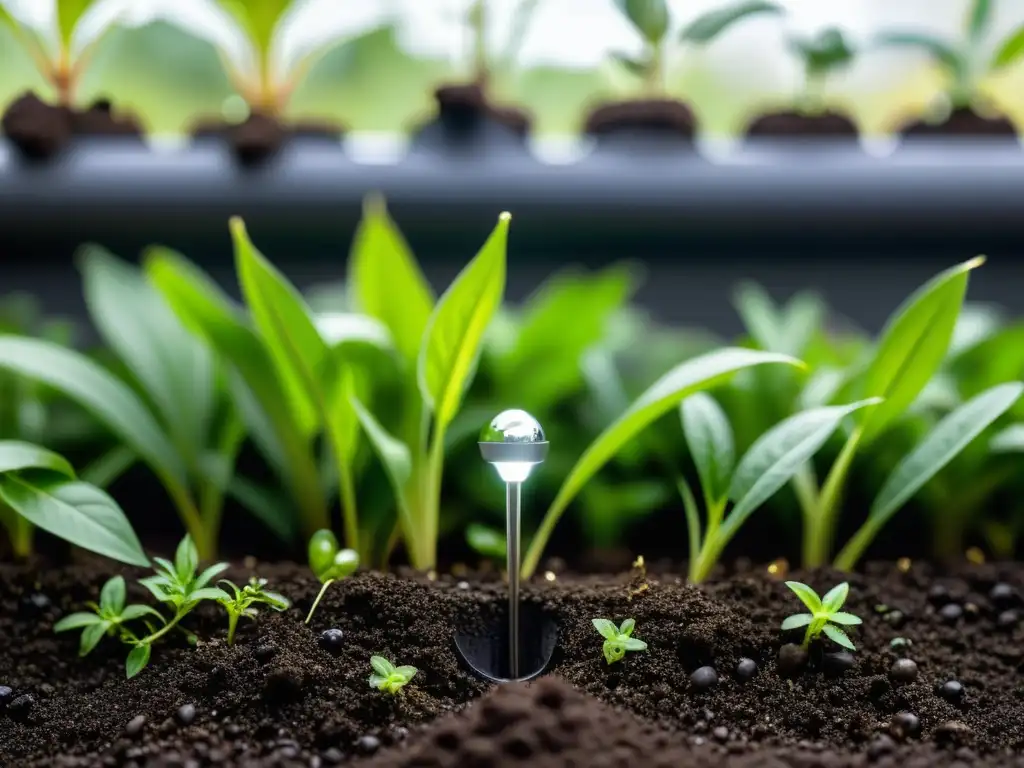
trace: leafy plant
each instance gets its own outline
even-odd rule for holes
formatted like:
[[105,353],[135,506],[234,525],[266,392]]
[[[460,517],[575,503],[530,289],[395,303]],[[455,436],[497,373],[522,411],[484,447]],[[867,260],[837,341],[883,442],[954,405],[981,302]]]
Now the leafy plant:
[[855,615],[840,611],[849,594],[849,584],[843,582],[827,592],[823,598],[819,598],[816,592],[808,586],[799,582],[787,581],[786,586],[790,588],[804,604],[810,612],[790,616],[783,621],[781,628],[786,631],[806,626],[803,643],[804,649],[823,633],[837,644],[851,650],[856,650],[854,645],[842,627],[862,624],[862,620]]
[[723,383],[738,371],[758,365],[769,364],[801,365],[800,361],[788,356],[740,348],[724,348],[689,360],[673,368],[652,385],[620,416],[593,441],[569,472],[530,544],[523,561],[522,576],[527,579],[537,568],[544,549],[561,515],[590,479],[611,459],[648,426],[688,396]]
[[240,588],[229,580],[221,580],[221,583],[231,588],[233,596],[219,599],[220,604],[224,607],[228,615],[228,628],[227,641],[228,645],[233,644],[236,629],[239,618],[243,616],[254,620],[258,612],[253,606],[258,604],[265,605],[276,611],[283,611],[289,609],[290,601],[279,593],[263,590],[268,580],[251,577],[249,583]]
[[[802,411],[782,421],[764,433],[736,464],[734,437],[727,417],[715,400],[705,393],[697,393],[684,400],[680,407],[683,430],[700,479],[706,514],[706,524],[702,533],[696,499],[685,479],[679,480],[686,516],[690,550],[689,579],[696,584],[706,579],[727,544],[751,514],[798,474],[839,427],[848,416],[882,401],[878,397],[840,406],[825,406]],[[724,514],[731,500],[733,505],[728,515]]]
[[392,695],[397,695],[412,679],[419,672],[414,666],[401,666],[397,667],[384,657],[375,655],[371,657],[371,666],[373,671],[369,678],[369,686]]
[[[168,606],[173,612],[169,620],[154,609],[141,605],[125,605],[125,585],[122,577],[113,577],[103,588],[99,605],[89,604],[94,613],[73,613],[54,625],[55,633],[82,628],[80,655],[88,655],[106,633],[117,637],[132,648],[126,660],[126,676],[131,679],[149,664],[153,644],[174,629],[182,631],[195,643],[195,636],[179,627],[179,622],[205,600],[220,602],[231,601],[230,596],[218,587],[209,587],[210,582],[229,566],[226,562],[210,566],[197,575],[199,561],[198,552],[187,534],[177,548],[174,563],[162,558],[155,558],[155,575],[138,580],[158,601]],[[132,630],[126,622],[140,620],[148,631],[144,634]]]
[[309,541],[308,550],[308,560],[310,568],[323,585],[306,618],[305,623],[309,624],[323,596],[331,584],[348,576],[355,572],[359,565],[359,554],[351,549],[339,549],[338,541],[331,530],[323,529],[314,534]]
[[119,561],[135,565],[150,564],[129,521],[117,503],[102,490],[79,479],[69,462],[59,455],[36,445],[19,441],[0,440],[0,523],[6,528],[16,555],[25,556],[31,552],[31,528],[38,527],[75,545]]
[[993,10],[992,0],[973,0],[965,18],[963,39],[955,43],[927,33],[911,31],[892,31],[881,33],[876,37],[875,45],[882,47],[908,47],[920,49],[926,52],[947,76],[949,83],[948,97],[953,108],[968,107],[976,100],[979,82],[987,75],[1009,67],[1019,61],[1024,52],[1024,26],[1018,28],[997,43],[995,52],[989,58],[985,57],[983,46],[992,22]]
[[120,19],[116,17],[109,19],[99,34],[95,34],[84,46],[73,45],[84,20],[94,5],[100,4],[95,0],[55,0],[55,28],[52,35],[45,35],[21,21],[0,2],[0,26],[7,26],[16,40],[32,58],[38,70],[55,91],[60,105],[66,107],[72,106],[75,101],[76,90],[96,51],[105,34],[114,28]]
[[635,627],[635,620],[631,618],[624,620],[618,628],[611,620],[603,618],[596,618],[591,620],[595,628],[601,636],[605,638],[602,648],[607,664],[611,664],[620,661],[627,651],[646,651],[648,647],[647,642],[631,637]]

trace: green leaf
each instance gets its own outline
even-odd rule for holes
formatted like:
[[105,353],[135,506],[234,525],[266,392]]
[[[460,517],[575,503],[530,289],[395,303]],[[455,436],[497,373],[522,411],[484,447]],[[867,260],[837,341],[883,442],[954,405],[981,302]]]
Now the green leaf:
[[1024,424],[1014,424],[997,433],[992,439],[989,444],[989,449],[994,452],[1004,453],[1011,452],[1024,452]]
[[[355,572],[359,566],[359,555],[355,550],[347,548],[338,551],[333,558],[332,564],[324,576],[331,580],[339,580],[345,578]],[[321,579],[325,581],[328,579]]]
[[29,469],[42,469],[52,471],[70,479],[75,479],[74,469],[67,460],[57,454],[33,444],[14,440],[2,440],[0,444],[0,473],[12,472]]
[[821,598],[822,610],[830,614],[838,611],[846,601],[849,591],[849,585],[846,581],[834,587],[830,590]]
[[84,628],[80,638],[79,657],[86,657],[99,643],[106,633],[110,626],[110,622],[105,620],[99,623],[89,625]]
[[1002,40],[990,63],[990,69],[997,70],[1011,66],[1018,62],[1024,53],[1024,26],[1022,26]]
[[466,529],[466,540],[470,547],[481,556],[504,562],[507,556],[507,544],[505,535],[497,529],[472,522]]
[[415,526],[406,499],[407,487],[412,476],[412,458],[408,447],[388,433],[358,399],[352,398],[352,406],[373,449],[384,468],[392,487],[398,509],[399,519],[408,543],[415,534]]
[[666,0],[615,0],[617,5],[622,12],[636,28],[650,45],[657,45],[661,43],[669,27],[669,12],[667,7]]
[[644,651],[648,649],[648,645],[645,641],[630,637],[626,639],[623,643],[625,650],[630,651]]
[[631,57],[621,53],[613,52],[610,57],[635,77],[642,78],[646,75],[652,65],[649,60],[643,60]]
[[942,66],[954,72],[960,72],[964,67],[963,58],[958,50],[941,39],[925,34],[917,33],[889,32],[879,34],[874,41],[874,45],[882,47],[907,47],[922,48]]
[[235,216],[230,222],[239,285],[254,322],[283,385],[293,413],[306,432],[325,422],[323,395],[319,378],[323,372],[330,350],[317,330],[310,311],[301,295],[252,243],[242,220]]
[[194,589],[199,589],[205,587],[216,577],[228,569],[229,563],[216,563],[203,570],[195,580],[192,585]]
[[768,13],[773,14],[785,14],[785,9],[779,4],[762,0],[746,0],[732,5],[710,11],[700,16],[692,22],[682,31],[679,39],[683,42],[691,42],[699,44],[705,44],[710,42],[736,23],[751,16]]
[[57,25],[62,45],[65,50],[69,49],[74,32],[81,18],[89,9],[94,4],[95,0],[56,0],[56,7]]
[[757,365],[778,363],[800,366],[800,361],[784,355],[739,348],[724,348],[691,359],[675,367],[650,386],[619,418],[602,432],[588,447],[565,479],[530,546],[523,564],[523,577],[528,578],[536,567],[545,545],[562,513],[583,487],[602,467],[645,428],[688,396],[724,383],[736,372]]
[[781,312],[769,295],[761,286],[753,283],[742,283],[735,291],[733,301],[746,329],[759,348],[768,351],[780,352],[785,345]]
[[837,644],[850,650],[856,650],[855,646],[843,630],[836,626],[827,623],[823,628],[824,633]]
[[691,455],[697,468],[708,508],[727,497],[735,459],[734,441],[731,427],[724,411],[712,397],[705,393],[697,393],[682,401],[680,411],[684,436]]
[[418,669],[410,665],[403,665],[395,669],[395,672],[403,678],[407,683],[418,673]]
[[127,657],[125,666],[127,679],[131,679],[141,672],[148,665],[151,655],[151,646],[148,642],[134,647]]
[[133,604],[125,607],[121,613],[121,621],[125,622],[138,619],[144,616],[153,616],[164,622],[164,617],[152,607],[138,604]]
[[896,465],[872,504],[869,518],[876,527],[880,527],[921,488],[982,432],[1013,405],[1024,392],[1024,384],[1014,382],[995,386],[963,404],[939,421],[922,442]]
[[810,75],[823,75],[849,63],[853,58],[854,52],[841,29],[833,27],[824,29],[816,35],[806,39],[792,37],[789,41],[789,45],[792,50],[803,58],[805,68]]
[[395,672],[395,667],[390,661],[383,657],[379,656],[372,656],[370,661],[372,669],[379,675],[386,678]]
[[864,378],[863,397],[882,397],[886,400],[877,407],[863,412],[859,423],[863,431],[862,442],[867,442],[876,437],[908,408],[943,363],[966,292],[970,271],[984,263],[985,257],[977,257],[939,274],[916,290],[890,318],[882,333],[872,360]]
[[88,246],[79,253],[85,299],[91,318],[104,340],[140,383],[178,446],[195,464],[205,446],[215,405],[215,368],[210,349],[190,334],[137,267],[120,260],[96,246]]
[[418,381],[422,397],[432,410],[441,428],[450,424],[460,406],[463,394],[470,384],[479,356],[482,341],[489,322],[501,303],[505,285],[507,237],[510,215],[505,212],[499,216],[498,224],[475,258],[463,269],[440,299],[429,320],[418,360]]
[[104,613],[114,615],[121,615],[124,608],[126,595],[126,588],[124,578],[120,576],[115,576],[108,580],[104,585],[101,591],[100,598],[100,608]]
[[150,564],[125,514],[111,497],[96,487],[80,482],[58,479],[51,475],[35,477],[7,475],[0,478],[0,499],[32,524],[75,545],[113,559],[133,565],[146,566]]
[[970,12],[967,21],[967,27],[968,39],[977,44],[982,40],[986,32],[990,22],[992,13],[991,0],[973,0]]
[[858,617],[852,614],[843,612],[836,612],[829,615],[829,620],[836,623],[846,625],[858,625],[862,624],[862,620]]
[[624,620],[619,628],[619,632],[620,636],[630,637],[635,627],[635,619],[629,618]]
[[323,580],[322,576],[333,566],[335,556],[338,552],[339,544],[333,532],[328,529],[320,529],[310,538],[308,546],[308,561],[310,568],[317,577]]
[[384,686],[387,684],[388,680],[386,676],[382,676],[375,673],[370,675],[369,680],[369,686],[374,689],[383,690]]
[[219,4],[229,12],[242,27],[261,56],[265,58],[274,42],[275,32],[295,0],[223,0],[218,0]]
[[596,630],[604,637],[608,640],[613,641],[618,637],[618,628],[611,620],[602,618],[594,618],[592,622]]
[[815,591],[811,588],[803,583],[792,581],[786,581],[786,586],[793,591],[809,610],[813,615],[822,611],[822,602]]
[[186,470],[180,456],[146,406],[130,388],[84,355],[52,343],[27,337],[0,336],[0,367],[41,382],[80,404],[147,463],[167,486],[186,487]]
[[188,602],[192,604],[204,601],[220,601],[224,600],[229,601],[232,599],[228,593],[218,587],[207,587],[193,590],[188,593]]
[[782,623],[781,628],[783,631],[787,631],[809,625],[813,621],[814,617],[810,614],[798,614],[787,617]]
[[350,285],[356,305],[361,311],[383,323],[389,331],[397,349],[410,366],[417,364],[422,340],[434,306],[434,296],[411,251],[389,215],[382,197],[370,196],[364,204],[363,216],[356,232],[349,260]]
[[198,567],[198,553],[194,543],[190,535],[186,535],[180,542],[176,550],[174,563],[175,569],[175,574],[181,583],[189,583],[193,578]]
[[98,624],[102,624],[106,625],[107,622],[100,616],[94,613],[82,612],[77,612],[68,615],[56,622],[53,628],[54,632],[58,633]]

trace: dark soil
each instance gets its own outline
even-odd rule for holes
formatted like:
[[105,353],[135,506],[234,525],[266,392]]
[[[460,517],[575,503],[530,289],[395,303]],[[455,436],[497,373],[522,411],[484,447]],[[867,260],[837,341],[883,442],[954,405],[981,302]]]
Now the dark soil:
[[693,141],[696,129],[696,121],[691,109],[680,101],[652,99],[608,103],[600,105],[591,112],[586,121],[584,131],[587,135],[601,140],[610,136],[666,138],[676,140],[682,139],[689,144]]
[[808,115],[792,112],[780,112],[763,115],[754,120],[747,129],[747,138],[820,138],[857,140],[859,135],[856,125],[846,115],[830,112],[814,115]]
[[47,160],[59,153],[75,136],[135,138],[142,139],[142,127],[134,117],[116,113],[108,100],[98,100],[86,109],[81,110],[48,104],[30,92],[26,92],[10,104],[0,119],[0,126],[7,137],[26,157],[36,160]]
[[254,111],[241,123],[229,123],[221,119],[206,119],[198,121],[191,131],[194,140],[214,139],[227,141],[238,160],[246,165],[259,163],[275,155],[290,138],[313,138],[339,142],[346,131],[342,126],[326,123],[302,122],[286,124],[271,116]]
[[497,105],[490,102],[484,89],[479,83],[440,86],[434,93],[438,108],[437,117],[420,128],[413,140],[415,146],[422,148],[461,149],[475,150],[482,147],[523,148],[531,126],[530,116],[524,111],[514,107]]
[[[697,589],[668,574],[640,578],[555,576],[526,585],[523,598],[555,614],[561,625],[560,642],[547,677],[492,689],[460,666],[451,639],[454,628],[481,626],[500,611],[505,593],[500,582],[478,578],[359,575],[331,587],[310,627],[301,622],[319,586],[310,574],[292,565],[262,565],[257,571],[295,602],[292,610],[243,625],[233,647],[224,643],[225,621],[217,607],[205,607],[188,626],[203,638],[194,649],[178,638],[155,649],[151,666],[131,682],[123,679],[124,648],[108,638],[86,659],[76,658],[77,636],[52,634],[53,622],[95,596],[110,571],[85,564],[49,571],[7,566],[0,573],[0,685],[12,688],[0,705],[0,764],[24,766],[321,766],[369,756],[373,766],[603,766],[607,765],[862,766],[1024,765],[1024,628],[1017,619],[1024,566],[975,566],[937,575],[926,565],[915,564],[905,573],[890,563],[870,566],[866,575],[853,575],[847,608],[865,619],[851,634],[859,650],[849,658],[812,648],[809,664],[794,677],[780,677],[776,660],[783,642],[778,623],[802,607],[780,580],[761,569],[739,572]],[[635,635],[650,646],[609,667],[590,620],[636,618]],[[369,656],[376,653],[421,670],[400,696],[393,698],[368,688]],[[837,573],[793,574],[822,592],[842,578]],[[341,629],[345,638],[335,653],[321,649],[317,638],[327,628]],[[719,682],[702,692],[693,672],[712,666]],[[748,680],[737,670],[744,657],[759,667]],[[243,581],[252,570],[238,567],[229,575]],[[131,599],[146,601],[143,590],[131,586]]]
[[920,121],[914,122],[902,129],[901,135],[905,137],[937,137],[950,136],[969,137],[973,136],[984,137],[1002,137],[1016,139],[1018,135],[1016,126],[1006,117],[988,117],[980,115],[969,108],[957,108],[944,122],[936,124]]

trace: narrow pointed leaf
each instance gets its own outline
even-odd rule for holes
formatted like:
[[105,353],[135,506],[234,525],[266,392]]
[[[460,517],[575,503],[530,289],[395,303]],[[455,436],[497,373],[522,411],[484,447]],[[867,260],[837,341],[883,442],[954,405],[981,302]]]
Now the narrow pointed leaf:
[[813,620],[813,616],[810,614],[798,614],[787,617],[782,623],[781,630],[786,631],[806,626],[810,624]]
[[630,637],[625,640],[623,644],[625,649],[628,651],[643,651],[648,649],[648,645],[645,641],[635,638]]
[[59,455],[39,446],[26,442],[10,440],[2,440],[0,444],[0,473],[14,472],[29,469],[42,469],[57,473],[69,479],[75,478],[75,471],[68,461]]
[[163,623],[165,622],[164,617],[157,611],[149,606],[139,604],[127,605],[121,614],[121,620],[125,622],[138,619],[144,616],[152,616],[158,619]]
[[57,20],[57,26],[61,43],[65,48],[69,48],[75,30],[79,21],[97,0],[56,0],[55,5]]
[[992,0],[972,0],[970,10],[967,21],[967,30],[969,39],[976,43],[981,41],[985,34],[989,26],[992,13]]
[[631,636],[632,633],[635,627],[635,620],[631,618],[624,620],[619,628],[619,634],[627,637]]
[[126,585],[123,577],[119,576],[115,576],[108,580],[104,585],[101,591],[99,604],[102,611],[120,616],[124,608],[126,595]]
[[110,626],[109,621],[102,621],[101,623],[93,624],[86,626],[83,630],[80,638],[79,655],[84,657],[91,653],[103,638]]
[[51,476],[41,477],[26,477],[7,475],[0,478],[0,499],[35,526],[83,548],[131,565],[146,566],[150,564],[126,516],[114,500],[103,491],[82,482],[55,479]]
[[703,490],[709,505],[725,497],[728,492],[735,459],[734,441],[731,427],[724,411],[710,395],[701,392],[690,396],[681,402],[680,411],[685,440],[697,468]]
[[199,559],[197,549],[190,535],[186,535],[179,543],[176,549],[174,564],[175,569],[175,573],[181,583],[187,583],[191,580],[197,569]]
[[961,55],[953,46],[938,38],[926,34],[914,33],[893,32],[891,33],[882,33],[875,38],[875,45],[883,47],[904,47],[921,48],[943,66],[950,70],[959,71],[963,66],[963,61]]
[[858,617],[852,614],[844,612],[836,612],[831,614],[829,620],[836,623],[844,625],[858,625],[862,624],[862,620]]
[[849,585],[846,581],[837,585],[831,589],[821,598],[821,602],[823,610],[829,613],[836,612],[844,604],[849,592]]
[[151,645],[147,643],[134,647],[126,659],[126,677],[130,679],[136,676],[148,665],[151,655]]
[[813,614],[819,613],[822,608],[822,603],[816,592],[811,588],[803,583],[792,581],[786,581],[786,586],[793,591],[809,610]]
[[1024,25],[1023,25],[1003,40],[992,59],[989,69],[996,70],[1011,66],[1018,62],[1024,53]]
[[827,623],[823,628],[824,633],[837,644],[850,650],[856,650],[855,646],[846,634],[841,628]]
[[785,10],[780,4],[763,0],[748,0],[705,13],[689,24],[682,32],[680,36],[680,41],[701,44],[708,43],[736,23],[751,16],[763,14],[782,14]]
[[97,624],[106,624],[105,620],[95,613],[81,612],[75,612],[64,617],[54,624],[53,630],[58,633],[81,628]]
[[217,563],[206,568],[196,579],[193,586],[196,590],[207,586],[216,577],[228,569],[229,563]]
[[415,535],[416,528],[406,501],[406,492],[412,473],[412,458],[408,447],[388,433],[363,404],[353,398],[352,403],[355,412],[370,443],[384,468],[392,487],[398,509],[399,518],[408,541]]

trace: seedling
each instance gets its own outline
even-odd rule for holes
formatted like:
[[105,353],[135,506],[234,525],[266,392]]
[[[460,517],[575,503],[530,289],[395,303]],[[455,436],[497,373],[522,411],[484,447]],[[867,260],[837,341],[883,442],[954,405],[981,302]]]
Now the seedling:
[[73,107],[78,86],[99,45],[107,33],[115,27],[120,20],[120,16],[110,19],[98,33],[94,32],[88,43],[82,47],[73,45],[82,20],[99,0],[55,0],[56,21],[54,35],[46,35],[22,22],[0,3],[0,26],[7,26],[13,34],[15,39],[32,58],[39,71],[56,92],[59,106]]
[[473,0],[466,12],[466,22],[469,30],[472,74],[472,81],[480,87],[485,89],[490,81],[493,73],[499,69],[509,69],[517,55],[539,0],[523,0],[519,2],[512,20],[509,26],[511,31],[505,49],[499,54],[489,51],[487,44],[490,6],[493,0]]
[[[126,660],[126,676],[131,679],[149,664],[153,644],[173,629],[183,631],[192,643],[196,637],[180,627],[180,621],[206,599],[223,603],[232,599],[220,588],[208,586],[211,581],[228,567],[227,563],[214,564],[197,575],[198,552],[188,535],[178,545],[174,563],[162,558],[154,558],[156,574],[139,580],[159,601],[172,608],[170,620],[152,608],[141,605],[125,605],[125,585],[122,577],[113,577],[102,589],[99,605],[90,603],[93,613],[74,613],[57,622],[53,631],[60,632],[82,628],[80,655],[84,656],[93,650],[105,634],[117,637],[132,648]],[[138,633],[127,626],[128,621],[141,620],[147,631],[146,635]]]
[[987,76],[1005,69],[1019,61],[1024,52],[1024,26],[1018,28],[998,42],[994,54],[986,59],[983,49],[993,18],[992,0],[973,0],[965,18],[963,39],[953,42],[926,33],[895,31],[886,32],[876,36],[875,45],[882,47],[909,47],[924,50],[945,74],[948,82],[947,97],[952,108],[969,108],[977,99],[980,81]]
[[372,673],[369,678],[369,686],[380,691],[396,696],[406,684],[407,685],[418,672],[417,668],[410,666],[401,666],[397,667],[384,657],[380,656],[371,656]]
[[786,585],[795,593],[811,613],[797,614],[790,616],[783,621],[781,629],[785,631],[807,626],[802,645],[806,649],[812,640],[818,639],[822,633],[839,645],[851,650],[855,650],[855,646],[840,625],[845,626],[854,626],[863,623],[860,618],[852,614],[840,611],[849,593],[849,584],[844,582],[831,589],[821,598],[808,586],[799,582],[787,581]]
[[331,584],[350,575],[356,571],[359,565],[359,556],[353,549],[339,549],[338,541],[330,530],[323,529],[312,536],[308,546],[309,567],[321,582],[322,586],[304,622],[309,624],[322,598]]
[[233,644],[238,619],[243,616],[254,620],[258,612],[253,606],[257,604],[266,605],[276,611],[285,611],[290,605],[290,601],[280,594],[262,589],[267,583],[267,579],[259,579],[252,577],[247,585],[241,588],[228,580],[221,580],[221,584],[231,588],[234,597],[223,598],[218,600],[228,613],[228,628],[227,641],[229,645]]
[[605,638],[602,648],[606,662],[610,665],[623,659],[627,651],[646,651],[648,647],[647,643],[632,636],[635,626],[635,620],[631,618],[625,619],[618,628],[610,619],[596,618],[591,620],[595,628],[601,636]]

